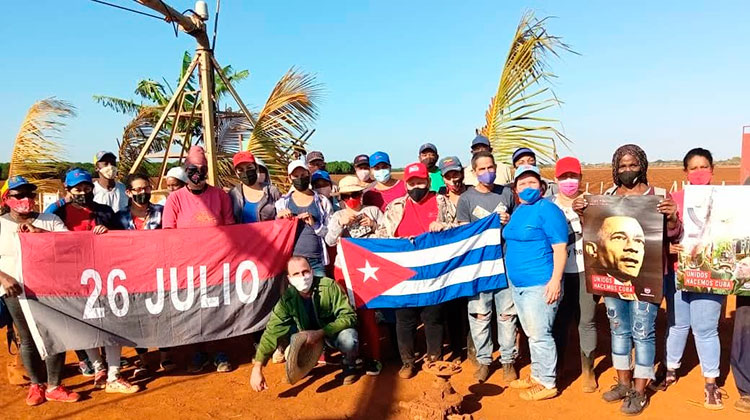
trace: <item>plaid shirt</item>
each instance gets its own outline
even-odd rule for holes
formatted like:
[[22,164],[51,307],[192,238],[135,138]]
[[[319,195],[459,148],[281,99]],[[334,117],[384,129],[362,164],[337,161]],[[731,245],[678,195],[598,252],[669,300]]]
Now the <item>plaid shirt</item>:
[[[161,229],[162,225],[162,216],[164,207],[162,205],[154,204],[149,204],[146,219],[143,228],[145,230]],[[129,206],[116,214],[115,217],[116,222],[119,223],[121,230],[134,230],[136,229]]]

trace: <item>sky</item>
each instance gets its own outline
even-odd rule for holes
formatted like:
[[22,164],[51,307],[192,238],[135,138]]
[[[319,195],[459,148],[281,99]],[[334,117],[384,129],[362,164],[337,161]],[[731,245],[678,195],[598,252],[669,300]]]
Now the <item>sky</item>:
[[[513,33],[523,12],[530,9],[539,17],[554,16],[547,28],[581,55],[566,54],[549,62],[557,77],[551,86],[563,104],[545,115],[560,120],[559,127],[573,143],[559,154],[575,156],[585,162],[608,162],[617,146],[631,142],[641,145],[651,159],[680,159],[691,147],[707,147],[720,159],[740,155],[742,125],[750,125],[750,53],[750,27],[746,23],[750,1],[647,1],[619,2],[501,1],[298,1],[270,2],[227,0],[221,2],[216,57],[221,64],[249,70],[252,75],[236,87],[244,101],[252,110],[261,107],[277,80],[292,66],[315,75],[325,88],[309,149],[323,150],[327,160],[350,160],[359,153],[388,152],[395,167],[415,161],[420,143],[435,142],[441,156],[456,155],[468,161],[469,145],[495,91]],[[7,18],[0,30],[4,55],[0,62],[0,162],[9,160],[14,138],[30,104],[51,95],[73,103],[78,111],[62,135],[68,160],[89,161],[98,150],[114,149],[129,118],[93,102],[95,93],[132,99],[137,79],[166,79],[175,87],[184,50],[194,51],[195,39],[181,32],[176,38],[172,27],[164,22],[83,0],[40,0],[4,4]],[[193,8],[193,1],[168,0],[178,10]],[[121,5],[150,11],[130,0],[109,0]],[[213,18],[215,0],[207,1]]]

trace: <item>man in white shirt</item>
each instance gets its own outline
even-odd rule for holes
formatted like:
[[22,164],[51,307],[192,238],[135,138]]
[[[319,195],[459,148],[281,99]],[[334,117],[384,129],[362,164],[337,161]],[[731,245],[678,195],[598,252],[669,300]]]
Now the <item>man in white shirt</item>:
[[106,205],[112,208],[115,213],[116,213],[128,207],[128,198],[124,184],[120,183],[115,180],[117,173],[116,157],[114,153],[106,151],[101,151],[96,154],[95,163],[98,176],[94,185],[94,201],[100,204]]

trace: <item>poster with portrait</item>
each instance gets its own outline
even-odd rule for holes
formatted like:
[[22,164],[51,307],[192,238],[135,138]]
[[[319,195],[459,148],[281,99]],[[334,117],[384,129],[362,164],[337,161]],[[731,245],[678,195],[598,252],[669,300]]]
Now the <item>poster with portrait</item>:
[[686,186],[685,191],[683,217],[684,231],[676,279],[677,287],[682,290],[696,292],[729,295],[750,295],[750,224],[748,218],[748,209],[750,209],[750,186],[709,186]]
[[596,295],[616,297],[627,300],[637,300],[657,303],[661,302],[663,291],[663,244],[665,217],[656,210],[661,197],[657,196],[616,196],[594,195],[585,197],[590,205],[585,211],[583,229],[585,272],[588,292]]

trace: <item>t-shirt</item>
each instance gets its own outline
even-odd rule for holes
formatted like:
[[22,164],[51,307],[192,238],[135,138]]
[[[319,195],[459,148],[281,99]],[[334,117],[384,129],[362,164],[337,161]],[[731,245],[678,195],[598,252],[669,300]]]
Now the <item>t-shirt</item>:
[[395,237],[407,237],[416,236],[428,232],[430,223],[437,221],[438,215],[437,194],[430,192],[428,198],[419,203],[415,203],[412,199],[407,199],[405,203],[403,216],[401,221],[395,232]]
[[473,187],[466,190],[460,197],[457,205],[456,218],[457,222],[474,222],[494,213],[505,212],[511,214],[515,206],[515,202],[512,190],[508,187],[498,185],[494,185],[492,191],[487,193],[483,193],[478,191]]
[[583,239],[582,225],[579,215],[571,207],[562,205],[557,199],[557,196],[550,198],[564,213],[568,223],[568,233],[567,258],[564,273],[577,274],[584,272]]
[[162,223],[162,228],[179,228],[202,227],[229,225],[234,224],[233,210],[231,200],[228,194],[219,188],[208,185],[201,194],[194,194],[186,187],[173,192],[169,195],[164,208]]
[[321,329],[317,319],[317,315],[315,311],[314,304],[312,297],[308,298],[301,297],[303,303],[303,307],[307,315],[309,322],[308,326],[310,330],[316,330]]
[[541,199],[532,204],[522,204],[516,208],[508,223],[503,230],[503,235],[506,245],[506,267],[508,276],[515,287],[545,286],[551,278],[553,271],[553,244],[568,243],[568,225],[564,213],[553,203],[547,200]]
[[93,211],[85,207],[80,207],[73,205],[67,205],[65,209],[65,220],[64,222],[68,230],[73,231],[91,231],[96,225],[96,220],[94,216]]
[[396,199],[402,197],[407,194],[405,184],[402,180],[398,180],[393,186],[385,190],[379,190],[374,187],[363,194],[363,205],[368,206],[374,206],[379,208],[383,213],[388,205],[389,204]]
[[93,191],[94,193],[94,202],[111,207],[115,213],[116,213],[128,207],[129,201],[124,184],[115,181],[115,186],[110,190],[102,186],[97,182],[95,182]]
[[[0,271],[13,277],[18,279],[18,253],[19,249],[18,244],[18,223],[8,214],[0,216]],[[68,231],[65,225],[59,217],[50,213],[40,213],[32,223],[32,226],[49,231]],[[5,295],[5,289],[0,285],[0,297]]]
[[[317,236],[313,227],[306,223],[300,223],[301,230],[298,229],[299,235],[297,236],[293,251],[293,255],[298,255],[310,258],[323,258],[323,245],[321,242],[321,238]],[[302,207],[296,204],[290,196],[288,207],[289,211],[295,216],[304,213],[309,213],[314,221],[314,225],[319,223],[321,216],[320,212],[314,200],[307,206]],[[320,199],[326,199],[321,196]]]
[[430,190],[434,192],[439,192],[440,188],[446,186],[441,172],[438,168],[433,169],[435,170],[429,172],[430,182]]
[[133,219],[135,230],[144,230],[144,227],[146,219],[145,218],[135,217]]
[[244,201],[242,213],[242,223],[254,223],[258,221],[258,216],[257,212],[258,204],[257,202]]

